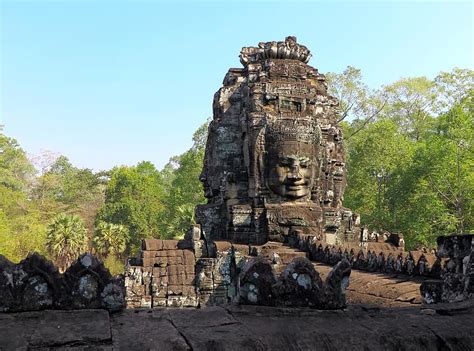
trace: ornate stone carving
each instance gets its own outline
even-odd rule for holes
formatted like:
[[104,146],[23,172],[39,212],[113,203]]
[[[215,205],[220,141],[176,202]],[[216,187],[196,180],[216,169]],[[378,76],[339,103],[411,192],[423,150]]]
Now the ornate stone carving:
[[224,79],[223,86],[215,95],[213,104],[214,118],[210,125],[203,170],[201,177],[209,204],[196,207],[196,215],[206,241],[227,239],[237,243],[262,244],[269,240],[288,241],[294,231],[313,234],[330,243],[350,240],[359,236],[357,215],[341,206],[346,182],[346,172],[341,130],[337,123],[338,101],[327,94],[326,78],[307,63],[311,55],[305,46],[298,44],[295,37],[288,37],[285,41],[261,43],[256,47],[243,48],[240,56],[244,69],[231,68]]
[[0,312],[27,311],[50,309],[78,309],[103,308],[112,311],[119,310],[124,307],[124,285],[122,279],[112,277],[109,272],[98,259],[89,254],[84,254],[66,270],[65,274],[60,274],[57,268],[49,261],[41,255],[33,253],[16,265],[0,255]]

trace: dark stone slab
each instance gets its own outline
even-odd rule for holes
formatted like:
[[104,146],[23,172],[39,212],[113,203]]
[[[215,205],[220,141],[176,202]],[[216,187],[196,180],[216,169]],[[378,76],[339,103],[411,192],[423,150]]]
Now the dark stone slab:
[[48,348],[72,346],[93,346],[99,349],[107,349],[112,343],[111,327],[108,312],[104,310],[83,310],[61,311],[46,310],[46,311],[16,313],[8,314],[0,314],[0,350],[16,350],[34,348]]
[[112,320],[112,332],[114,349],[121,350],[189,350],[191,349],[178,330],[171,321],[168,310],[164,309],[156,310],[140,310],[127,310],[122,313],[114,314]]
[[474,346],[474,335],[471,330],[474,323],[474,300],[459,303],[443,304],[432,307],[417,307],[388,309],[365,305],[351,306],[345,310],[323,311],[304,308],[278,308],[262,306],[234,305],[227,307],[211,307],[199,309],[178,309],[126,310],[111,314],[104,310],[44,311],[4,314],[0,314],[0,350],[48,349],[133,350],[472,350]]

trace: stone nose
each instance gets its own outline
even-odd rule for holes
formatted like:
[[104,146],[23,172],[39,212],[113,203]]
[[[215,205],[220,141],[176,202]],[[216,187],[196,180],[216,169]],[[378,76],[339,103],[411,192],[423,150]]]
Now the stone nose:
[[301,175],[300,174],[300,168],[299,163],[298,161],[291,163],[290,169],[288,174],[288,178],[292,180],[298,180],[302,179]]

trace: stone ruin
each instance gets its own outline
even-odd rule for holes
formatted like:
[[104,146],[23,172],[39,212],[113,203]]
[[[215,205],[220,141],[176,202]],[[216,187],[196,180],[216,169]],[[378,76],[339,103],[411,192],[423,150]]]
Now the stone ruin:
[[[192,227],[184,240],[176,241],[151,239],[143,241],[141,256],[128,266],[125,281],[128,307],[197,306],[233,303],[279,306],[306,306],[324,309],[336,309],[345,307],[345,289],[348,285],[351,268],[384,274],[413,276],[436,279],[438,292],[441,277],[447,276],[442,258],[431,253],[416,251],[405,252],[403,234],[369,232],[367,228],[360,228],[359,216],[341,205],[346,184],[346,171],[341,129],[338,125],[338,100],[328,95],[325,77],[307,63],[311,55],[306,47],[297,43],[295,37],[287,37],[285,41],[261,43],[256,47],[243,47],[240,57],[243,68],[230,68],[213,100],[214,117],[210,125],[201,180],[208,203],[196,207],[197,224]],[[321,262],[335,266],[323,282],[311,261]]]
[[262,245],[268,241],[288,242],[295,232],[310,233],[322,241],[331,244],[352,240],[359,235],[359,217],[350,210],[341,206],[346,182],[346,171],[341,129],[338,125],[338,100],[328,94],[325,76],[307,64],[311,56],[310,51],[304,46],[297,43],[295,37],[287,37],[285,41],[261,43],[256,47],[243,47],[240,57],[243,68],[231,68],[224,78],[223,85],[214,96],[213,107],[213,119],[210,123],[203,170],[201,176],[208,204],[196,207],[196,218],[201,227],[203,238],[208,242],[215,240],[228,240],[236,243]]
[[[243,47],[240,57],[243,68],[233,68],[229,70],[213,101],[214,118],[210,124],[203,169],[201,178],[208,204],[196,206],[196,223],[182,241],[152,239],[143,241],[141,256],[128,266],[126,279],[127,305],[131,307],[198,306],[233,303],[279,306],[306,306],[324,309],[337,309],[345,306],[345,291],[352,268],[385,274],[415,276],[437,280],[429,285],[440,289],[440,278],[448,276],[443,258],[432,253],[416,251],[405,252],[403,234],[369,232],[367,228],[361,228],[358,215],[342,205],[346,176],[342,132],[338,124],[339,105],[337,99],[328,95],[325,77],[308,64],[311,54],[305,46],[298,44],[295,37],[287,37],[285,41],[261,43],[256,47]],[[323,282],[311,261],[321,262],[335,266]]]
[[256,47],[243,47],[240,57],[243,68],[230,69],[224,78],[223,87],[215,94],[213,103],[214,117],[210,124],[203,169],[201,178],[208,203],[196,207],[197,224],[192,228],[183,242],[144,240],[141,256],[136,264],[129,266],[126,280],[128,305],[135,307],[176,306],[195,306],[233,302],[267,305],[306,306],[321,308],[340,308],[345,306],[344,289],[350,276],[350,263],[342,259],[324,283],[308,258],[308,253],[294,250],[284,245],[295,244],[299,236],[308,235],[317,242],[332,245],[358,239],[360,235],[359,217],[350,210],[341,206],[346,182],[346,171],[341,129],[338,125],[338,100],[328,95],[325,77],[308,64],[311,54],[305,46],[298,44],[295,37],[287,37],[285,41],[261,43]]
[[[242,69],[230,69],[214,99],[214,118],[210,125],[202,178],[208,203],[196,208],[197,222],[182,240],[144,239],[139,257],[129,259],[124,279],[114,278],[94,256],[85,253],[62,274],[46,259],[34,253],[16,265],[0,255],[0,312],[46,311],[0,314],[0,349],[58,348],[207,350],[212,349],[348,349],[472,349],[474,278],[474,235],[438,237],[438,252],[405,251],[402,234],[370,232],[360,227],[358,215],[342,206],[346,172],[341,131],[337,124],[338,101],[328,95],[324,76],[307,64],[311,54],[293,36],[284,41],[261,43],[256,47],[243,48],[241,54]],[[304,307],[333,310],[344,308],[352,268],[356,269],[353,285],[369,281],[363,287],[378,298],[403,302],[418,293],[412,281],[422,281],[420,289],[425,304],[440,303],[419,309],[385,310],[369,304],[375,299],[355,300],[359,305],[339,313],[285,308]],[[218,305],[210,308],[183,311],[175,309],[113,312],[125,308],[196,307]],[[377,285],[389,291],[386,296],[378,295]],[[442,302],[458,302],[467,301],[447,306]]]
[[92,309],[96,308],[114,311],[122,309],[125,305],[125,292],[123,279],[119,277],[114,278],[99,260],[91,254],[82,254],[62,275],[53,264],[42,256],[37,254],[32,254],[16,265],[0,255],[0,312],[7,312],[30,311],[50,309],[64,310],[75,309]]
[[[0,256],[0,311],[9,312],[48,309],[78,309],[101,308],[113,311],[123,308],[192,307],[233,303],[254,305],[338,309],[346,307],[345,290],[349,283],[352,268],[386,275],[424,278],[421,293],[425,303],[462,301],[474,297],[474,239],[473,235],[439,237],[437,254],[419,251],[405,251],[403,235],[392,233],[376,233],[360,227],[359,216],[341,205],[347,179],[341,130],[338,124],[338,101],[327,94],[326,78],[307,63],[311,55],[307,48],[297,43],[295,37],[288,37],[285,41],[261,43],[256,47],[243,48],[240,57],[244,68],[230,69],[214,99],[214,118],[210,125],[203,170],[201,176],[208,203],[196,207],[197,224],[191,227],[184,240],[143,239],[140,257],[129,259],[124,281],[113,277],[95,257],[88,254],[83,255],[61,275],[50,262],[38,255],[32,255],[16,265]],[[323,280],[312,262],[321,262],[334,267]]]
[[437,241],[438,249],[437,256],[444,259],[443,269],[440,274],[441,280],[429,280],[422,283],[420,289],[425,303],[454,302],[458,302],[474,298],[474,234],[469,235],[460,235],[444,236],[438,237]]

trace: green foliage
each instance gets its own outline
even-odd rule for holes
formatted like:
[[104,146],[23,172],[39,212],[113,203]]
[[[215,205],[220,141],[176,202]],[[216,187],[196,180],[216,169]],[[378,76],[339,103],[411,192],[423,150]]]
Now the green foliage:
[[93,242],[95,248],[97,252],[103,257],[107,257],[111,254],[120,257],[124,253],[126,249],[126,245],[129,239],[129,235],[127,227],[123,225],[104,222],[100,221],[97,225],[94,235]]
[[125,265],[124,260],[123,260],[119,258],[114,255],[109,255],[103,260],[104,266],[108,269],[110,273],[114,276],[121,274],[124,274],[125,270]]
[[174,170],[170,184],[169,191],[166,197],[166,206],[161,215],[160,226],[161,232],[166,233],[168,237],[182,238],[185,233],[194,222],[194,210],[196,205],[205,202],[202,185],[199,179],[202,168],[207,135],[208,121],[194,133],[193,138],[194,144],[189,150],[180,156],[171,159]]
[[[376,229],[404,232],[408,247],[434,245],[436,236],[454,232],[461,233],[474,231],[473,214],[474,183],[473,94],[473,71],[456,69],[449,73],[443,72],[432,81],[424,77],[402,79],[377,91],[378,96],[365,103],[374,105],[365,111],[377,111],[376,115],[363,111],[353,120],[342,124],[346,139],[348,174],[348,187],[345,193],[344,205],[360,213],[362,223]],[[344,72],[331,89],[341,89],[340,82],[344,82],[340,96],[343,100],[343,106],[350,106],[349,98],[356,95],[361,88],[359,71],[352,69]],[[377,109],[383,100],[382,108]]]
[[407,136],[397,132],[397,126],[393,121],[386,119],[372,123],[351,139],[348,148],[349,153],[348,164],[348,187],[345,194],[345,206],[353,209],[360,213],[362,223],[378,229],[387,228],[394,220],[393,215],[397,210],[399,203],[386,197],[393,184],[398,184],[401,174],[410,167],[413,150],[413,144]]
[[33,213],[25,215],[20,215],[13,217],[8,217],[4,212],[0,210],[0,254],[3,255],[13,262],[18,262],[25,258],[29,253],[37,252],[44,255],[47,254],[45,246],[46,226],[42,223],[40,218],[37,213]]
[[45,250],[44,241],[45,239],[46,227],[42,221],[41,217],[34,204],[29,200],[29,192],[34,174],[34,168],[29,162],[24,151],[23,151],[15,140],[0,133],[0,253],[16,263],[29,254],[35,251],[44,254]]
[[34,168],[28,160],[25,153],[21,148],[15,139],[6,136],[0,131],[0,185],[7,188],[18,191],[26,190],[30,180],[34,173]]
[[471,94],[474,89],[474,71],[467,69],[454,68],[451,72],[442,72],[434,79],[437,98],[436,99],[436,111],[444,113],[467,98],[469,98],[469,94]]
[[384,87],[383,94],[386,103],[382,113],[383,117],[393,120],[398,126],[400,131],[404,134],[415,140],[419,140],[429,131],[433,121],[431,114],[434,108],[436,99],[435,87],[435,83],[425,77],[410,78],[402,79],[388,86]]
[[468,112],[463,104],[458,104],[447,113],[437,118],[435,131],[424,140],[417,143],[412,165],[403,175],[403,181],[393,189],[391,197],[405,204],[400,210],[400,226],[407,233],[408,240],[414,243],[433,244],[436,236],[455,232],[462,233],[473,231],[474,227],[473,217],[474,179],[473,173],[474,167],[474,132],[472,114]]
[[48,226],[46,240],[46,246],[50,255],[54,260],[60,269],[64,271],[79,255],[88,250],[88,244],[87,231],[81,218],[76,215],[67,215],[62,213],[56,216]]
[[94,173],[89,169],[80,169],[73,166],[65,156],[60,156],[49,168],[48,170],[37,179],[37,184],[33,191],[33,196],[37,201],[45,217],[50,218],[60,212],[79,215],[84,219],[87,228],[92,234],[96,214],[100,206],[102,206],[104,199],[105,182],[103,178],[103,173]]
[[129,167],[123,166],[112,169],[105,193],[105,202],[98,212],[97,219],[98,223],[102,221],[110,223],[124,225],[128,230],[130,235],[127,238],[127,245],[128,251],[134,252],[139,249],[140,240],[144,238],[161,237],[158,228],[158,222],[159,214],[163,208],[163,196],[165,191],[161,174],[150,162],[143,162],[134,167]]

